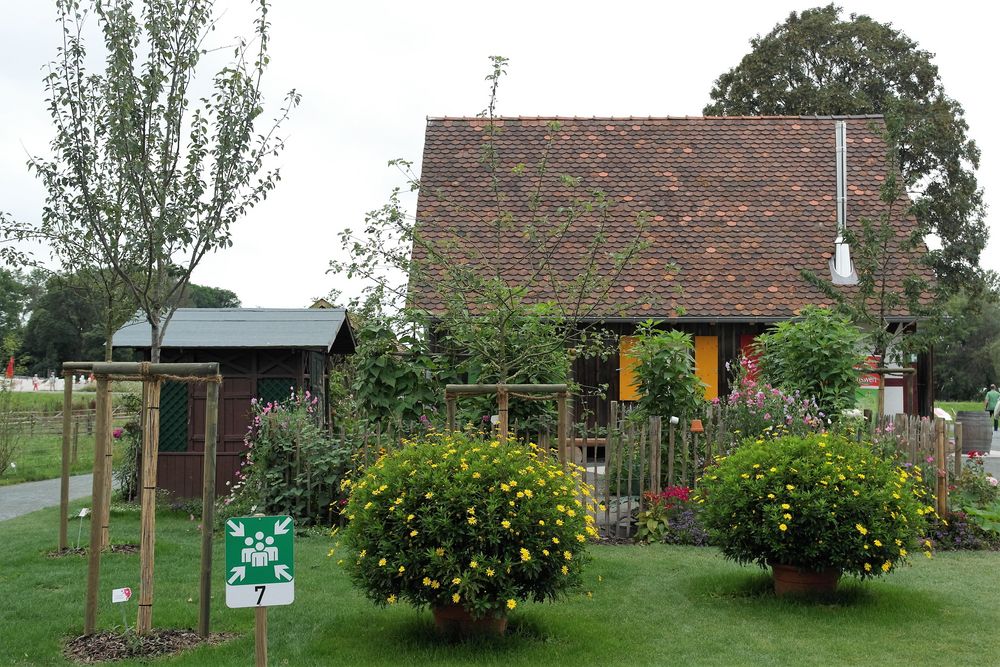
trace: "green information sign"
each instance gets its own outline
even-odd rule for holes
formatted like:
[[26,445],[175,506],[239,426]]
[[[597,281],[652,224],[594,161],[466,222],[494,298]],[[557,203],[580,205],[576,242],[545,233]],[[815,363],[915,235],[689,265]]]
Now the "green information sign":
[[288,516],[233,517],[226,522],[226,605],[231,608],[278,606],[290,604],[294,601],[294,551],[292,518]]

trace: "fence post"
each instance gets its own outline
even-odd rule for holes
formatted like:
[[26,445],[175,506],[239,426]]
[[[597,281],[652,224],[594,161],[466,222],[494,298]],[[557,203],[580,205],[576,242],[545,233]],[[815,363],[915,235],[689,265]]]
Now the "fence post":
[[139,604],[136,631],[140,635],[148,633],[152,624],[153,579],[155,539],[155,520],[159,431],[160,417],[159,412],[161,383],[158,377],[152,380],[145,376],[143,381],[149,383],[147,411],[146,428],[143,433],[141,512],[140,545],[140,587]]
[[605,450],[605,526],[608,536],[611,536],[610,511],[611,485],[611,467],[615,458],[615,438],[618,428],[618,401],[611,401],[609,408],[609,416],[607,432],[607,442]]
[[102,408],[98,405],[98,409],[104,409],[100,417],[104,423],[104,431],[97,434],[106,439],[103,447],[104,455],[103,465],[104,469],[104,499],[101,518],[102,528],[102,548],[108,548],[110,539],[109,529],[110,523],[110,501],[113,489],[113,447],[112,443],[113,409],[111,395],[112,383],[109,379],[107,383],[107,397]]
[[669,420],[668,451],[668,473],[667,471],[668,486],[675,486],[675,425],[672,419]]
[[104,422],[105,411],[104,404],[110,402],[107,376],[97,376],[97,419],[94,451],[90,542],[88,557],[87,586],[85,605],[84,634],[93,634],[96,627],[98,594],[102,541],[102,530],[101,519],[103,515],[102,504],[108,500],[103,497],[105,488],[104,473],[103,448],[107,446],[109,438],[105,437],[108,431],[108,424]]
[[499,424],[499,437],[501,442],[504,443],[507,441],[509,432],[509,393],[505,386],[499,385],[497,389]]
[[688,486],[688,448],[689,432],[686,422],[680,422],[681,432],[681,478],[684,486]]
[[67,528],[69,499],[69,480],[71,456],[71,432],[73,420],[72,413],[72,393],[73,389],[72,374],[64,372],[64,379],[62,451],[60,489],[59,536],[59,551],[65,550],[68,546]]
[[945,457],[945,422],[941,419],[935,419],[935,425],[936,437],[935,460],[937,471],[937,512],[940,517],[944,518],[947,512],[947,467]]
[[557,408],[558,412],[557,429],[557,439],[558,457],[560,462],[565,468],[567,459],[567,421],[568,417],[567,412],[567,396],[566,392],[560,392],[557,396]]
[[210,630],[212,548],[214,518],[216,475],[216,454],[217,450],[219,383],[210,381],[206,386],[205,421],[205,439],[203,459],[203,495],[200,594],[199,620],[198,631],[202,637],[208,638]]
[[447,425],[447,431],[455,431],[456,411],[456,402],[457,400],[455,396],[446,394]]
[[658,494],[661,490],[661,450],[662,432],[661,428],[662,420],[660,416],[650,417],[650,444],[651,466],[651,491]]
[[74,420],[73,425],[72,445],[71,456],[71,464],[76,464],[78,461],[78,448],[80,424],[79,420]]
[[962,476],[963,435],[963,424],[956,421],[954,426],[955,432],[955,447],[954,470],[954,477],[956,481]]

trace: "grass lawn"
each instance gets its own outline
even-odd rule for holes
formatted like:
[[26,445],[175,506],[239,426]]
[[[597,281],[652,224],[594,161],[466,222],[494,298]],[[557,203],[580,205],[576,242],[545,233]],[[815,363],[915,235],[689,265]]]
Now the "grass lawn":
[[[16,453],[12,460],[16,466],[7,470],[0,478],[0,486],[32,481],[56,478],[61,475],[62,439],[61,435],[38,435],[31,437],[25,435],[19,445]],[[81,429],[78,442],[77,462],[71,466],[71,474],[90,473],[93,467],[94,436],[86,434],[85,430]],[[121,447],[118,441],[112,440],[117,462]]]
[[[769,577],[756,568],[742,568],[724,560],[715,549],[684,547],[595,546],[589,575],[594,599],[579,595],[558,604],[523,604],[510,616],[509,636],[494,642],[446,644],[435,637],[430,613],[402,606],[379,610],[358,594],[327,555],[331,539],[316,535],[296,538],[296,603],[270,609],[270,659],[274,665],[836,665],[848,664],[931,665],[980,665],[994,663],[1000,651],[1000,602],[993,582],[1000,563],[1000,553],[943,553],[931,560],[921,557],[885,580],[861,584],[848,579],[837,596],[823,602],[779,601],[771,594]],[[82,630],[86,561],[83,557],[46,558],[43,553],[56,545],[56,510],[49,509],[0,524],[5,566],[0,567],[0,590],[5,592],[0,612],[0,664],[62,665],[61,643]],[[192,628],[197,621],[198,527],[184,515],[166,512],[159,515],[154,627]],[[240,632],[240,638],[221,646],[200,648],[164,662],[173,665],[248,665],[253,659],[253,611],[224,608],[222,544],[217,544],[213,630]],[[103,630],[121,624],[120,609],[110,605],[110,588],[138,585],[138,555],[107,554],[103,558],[99,625]],[[118,508],[112,519],[112,542],[138,542],[138,511]],[[133,624],[136,598],[127,607]]]
[[936,401],[935,406],[946,410],[954,417],[958,411],[984,411],[985,407],[983,401]]

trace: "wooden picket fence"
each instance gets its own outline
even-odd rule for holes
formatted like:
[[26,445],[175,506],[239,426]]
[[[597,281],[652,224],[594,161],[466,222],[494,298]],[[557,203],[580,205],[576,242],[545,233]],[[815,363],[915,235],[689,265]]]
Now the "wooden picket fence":
[[[716,457],[728,453],[741,437],[727,427],[724,409],[711,404],[695,417],[674,420],[662,417],[638,419],[618,402],[611,402],[608,427],[595,428],[582,422],[569,430],[566,452],[559,451],[554,425],[529,427],[513,421],[510,426],[511,438],[536,444],[554,458],[579,465],[582,481],[594,487],[596,497],[604,507],[594,515],[596,524],[604,537],[624,538],[633,535],[635,514],[643,507],[644,494],[675,486],[697,489],[700,479]],[[950,422],[904,415],[896,415],[878,420],[867,420],[864,427],[853,434],[860,440],[879,440],[886,455],[893,449],[900,462],[924,467],[929,481],[935,474],[927,468],[936,469],[939,513],[946,507],[947,485],[962,473],[962,428]],[[377,423],[349,431],[340,430],[341,442],[351,442],[360,464],[369,464],[382,454],[399,446],[402,439],[427,429],[423,424]]]
[[[740,437],[727,429],[724,409],[711,404],[697,417],[673,420],[661,417],[638,420],[612,401],[607,429],[590,429],[582,422],[570,433],[567,458],[582,468],[581,479],[593,486],[604,509],[594,517],[604,537],[630,537],[634,529],[634,516],[642,508],[646,492],[660,492],[667,487],[680,486],[697,489],[699,480],[717,456],[728,453]],[[936,485],[938,512],[947,508],[947,486],[962,473],[962,428],[950,422],[904,415],[896,415],[878,420],[867,420],[863,428],[853,433],[860,440],[880,439],[886,455],[893,449],[900,463],[924,466],[926,479],[939,478]],[[544,430],[531,434],[514,426],[515,437],[533,441],[557,455],[551,434]]]

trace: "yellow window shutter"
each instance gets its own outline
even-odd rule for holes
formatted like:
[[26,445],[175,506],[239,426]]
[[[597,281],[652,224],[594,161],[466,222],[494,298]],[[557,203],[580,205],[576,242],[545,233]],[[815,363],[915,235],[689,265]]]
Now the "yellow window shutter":
[[621,336],[619,347],[619,401],[635,401],[639,399],[638,381],[635,371],[639,363],[637,358],[631,354],[636,341],[636,336]]
[[717,336],[694,336],[695,348],[695,371],[697,376],[705,385],[705,400],[717,399],[719,390],[719,340]]

